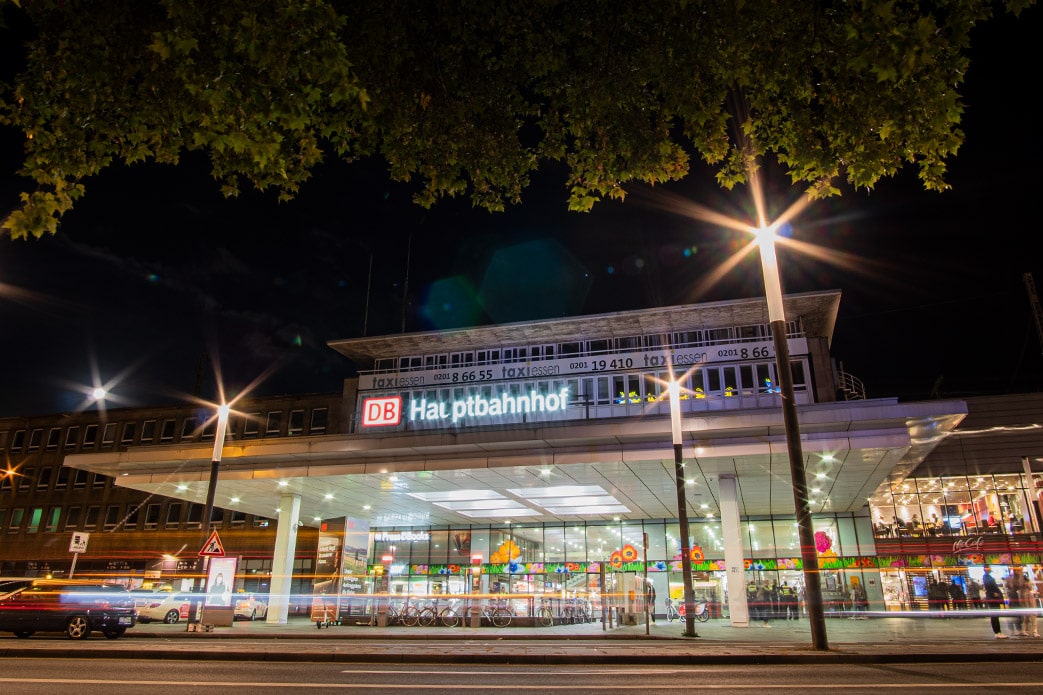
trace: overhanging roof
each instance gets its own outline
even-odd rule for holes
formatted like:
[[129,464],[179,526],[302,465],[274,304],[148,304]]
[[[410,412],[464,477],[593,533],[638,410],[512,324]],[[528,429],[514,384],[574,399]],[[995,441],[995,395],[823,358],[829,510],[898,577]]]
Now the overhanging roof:
[[[381,435],[345,435],[231,442],[225,445],[215,505],[272,518],[285,493],[301,495],[301,523],[336,517],[368,518],[372,526],[431,526],[502,522],[506,518],[476,519],[409,494],[485,489],[530,509],[532,514],[513,521],[558,522],[619,517],[628,519],[676,518],[676,496],[668,418],[656,417],[565,422],[453,432],[412,432]],[[820,490],[813,512],[857,512],[885,479],[912,470],[963,418],[967,407],[959,400],[907,403],[888,399],[807,405],[800,408],[801,433],[809,486]],[[761,410],[687,413],[682,423],[691,516],[718,515],[720,475],[737,476],[741,515],[793,514],[793,500],[782,416],[778,410]],[[118,485],[201,504],[206,498],[212,447],[204,445],[139,448],[118,452],[69,455],[64,464],[111,476]],[[623,513],[580,515],[548,511],[526,500],[544,488],[563,485],[598,486],[630,511]]]

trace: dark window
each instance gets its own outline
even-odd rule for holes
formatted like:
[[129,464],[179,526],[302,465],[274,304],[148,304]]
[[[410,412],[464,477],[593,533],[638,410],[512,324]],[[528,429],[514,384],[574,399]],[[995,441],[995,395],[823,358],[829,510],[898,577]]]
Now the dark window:
[[193,527],[199,527],[202,516],[202,505],[194,503],[189,503],[187,519],[186,524]]
[[61,428],[53,428],[49,430],[46,447],[47,450],[56,450],[60,442]]
[[124,423],[121,439],[121,445],[133,445],[136,433],[136,423],[132,422]]
[[96,445],[97,442],[98,424],[90,424],[85,427],[82,447],[85,449],[92,448]]
[[170,527],[175,527],[180,524],[182,508],[182,504],[178,502],[168,504],[165,526]]
[[76,447],[79,435],[80,427],[78,426],[71,426],[66,430],[65,445],[64,445],[66,449],[72,449]]
[[132,531],[136,529],[140,518],[140,505],[136,505],[131,510],[123,521],[122,526],[122,530]]
[[27,468],[20,478],[18,487],[19,491],[26,491],[31,489],[33,480],[36,472],[34,468]]
[[88,472],[82,469],[78,469],[75,473],[74,481],[73,485],[74,489],[85,489],[88,476]]
[[288,429],[288,435],[291,436],[301,435],[303,433],[304,425],[304,410],[292,410],[289,412]]
[[10,522],[8,526],[8,533],[19,533],[24,517],[25,511],[23,508],[12,509]]
[[103,446],[111,446],[115,443],[115,439],[117,430],[117,423],[106,423],[103,429],[101,445]]
[[54,532],[58,530],[59,521],[62,511],[61,507],[53,507],[49,510],[45,528],[45,532]]
[[156,420],[148,420],[143,422],[140,443],[143,445],[148,445],[154,443],[156,428]]
[[259,424],[261,419],[261,415],[258,411],[250,414],[245,418],[243,430],[243,438],[256,438],[259,433]]
[[104,524],[105,530],[114,530],[119,522],[120,509],[120,505],[111,505],[106,508]]
[[93,481],[93,488],[97,489],[104,487],[107,481],[107,477],[101,474],[95,473]]
[[69,508],[68,508],[65,521],[65,529],[75,529],[79,525],[81,512],[81,506],[74,506]]
[[328,424],[328,408],[316,408],[312,410],[311,417],[310,434],[321,434],[326,432]]
[[86,530],[96,529],[100,515],[100,506],[93,505],[87,507],[86,516],[84,522],[84,526]]
[[145,528],[147,529],[154,528],[159,524],[161,509],[161,504],[149,504],[146,509],[145,522]]
[[10,447],[12,452],[19,452],[25,444],[26,436],[26,430],[19,430],[14,433]]
[[36,485],[36,490],[47,490],[51,480],[53,469],[48,467],[49,468],[40,468],[39,474]]
[[160,442],[172,442],[174,438],[176,423],[174,419],[168,419],[163,422],[160,438]]
[[275,437],[280,435],[282,423],[282,411],[274,411],[268,413],[265,431],[265,436]]
[[181,437],[181,441],[188,441],[193,439],[195,435],[197,427],[197,421],[195,417],[186,418],[183,422]]
[[43,433],[43,429],[34,429],[30,435],[28,451],[34,451],[40,449]]

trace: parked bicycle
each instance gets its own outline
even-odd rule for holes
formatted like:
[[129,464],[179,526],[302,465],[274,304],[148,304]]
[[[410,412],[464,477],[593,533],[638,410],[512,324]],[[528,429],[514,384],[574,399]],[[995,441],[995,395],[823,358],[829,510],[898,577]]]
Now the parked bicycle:
[[482,613],[482,618],[489,620],[493,626],[501,628],[509,626],[513,617],[513,613],[505,600],[498,599],[488,601],[483,604]]
[[546,627],[553,625],[554,621],[554,616],[551,607],[551,602],[549,598],[543,597],[541,599],[540,606],[536,612],[536,620],[541,626]]
[[[706,622],[709,620],[710,616],[706,601],[696,601],[694,604],[694,617],[700,622]],[[683,619],[686,615],[685,604],[682,602],[679,608],[679,617]]]

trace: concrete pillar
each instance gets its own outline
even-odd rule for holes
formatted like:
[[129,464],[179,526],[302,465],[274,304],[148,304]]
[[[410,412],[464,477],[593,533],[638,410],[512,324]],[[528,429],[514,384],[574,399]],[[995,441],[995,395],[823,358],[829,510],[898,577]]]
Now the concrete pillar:
[[269,607],[266,620],[267,624],[283,624],[287,622],[295,555],[297,531],[300,507],[300,496],[296,494],[285,494],[280,497],[280,505],[275,546],[273,556],[269,603]]
[[719,475],[721,525],[725,555],[726,579],[728,594],[728,602],[731,625],[737,627],[749,627],[749,615],[746,590],[744,556],[738,500],[737,482],[734,475]]

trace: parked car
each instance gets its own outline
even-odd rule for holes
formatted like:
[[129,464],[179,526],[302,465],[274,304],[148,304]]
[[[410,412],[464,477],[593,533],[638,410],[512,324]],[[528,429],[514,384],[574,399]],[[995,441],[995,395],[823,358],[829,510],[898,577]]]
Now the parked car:
[[48,580],[36,580],[29,585],[0,599],[0,631],[9,631],[21,638],[26,638],[38,632],[64,632],[70,639],[86,639],[96,629],[110,639],[117,639],[136,623],[134,603],[130,593],[123,586],[98,582],[87,582]]
[[262,619],[266,617],[268,607],[265,601],[253,594],[235,595],[233,602],[234,604],[234,618],[240,618],[249,620],[253,620],[258,618]]
[[[182,620],[188,619],[190,611],[192,598],[191,594],[162,592],[145,595],[136,595],[134,601],[138,623],[148,623],[158,621],[168,624],[175,624]],[[196,601],[202,600],[202,594],[197,594]]]

